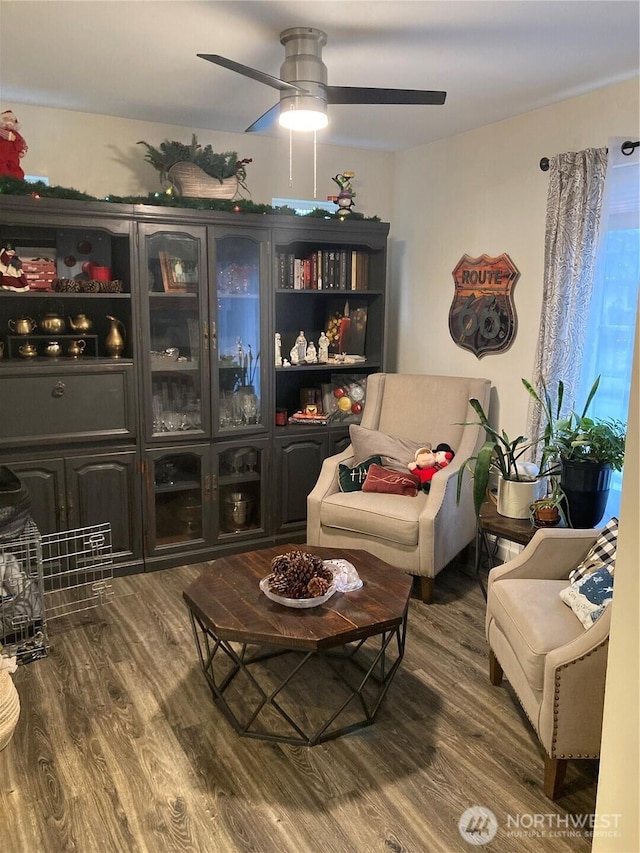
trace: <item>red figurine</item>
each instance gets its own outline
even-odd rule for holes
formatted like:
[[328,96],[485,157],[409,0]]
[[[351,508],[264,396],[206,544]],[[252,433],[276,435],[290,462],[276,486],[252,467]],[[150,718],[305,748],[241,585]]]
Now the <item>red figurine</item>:
[[20,160],[28,152],[28,147],[24,139],[17,130],[18,121],[12,110],[7,110],[1,113],[0,140],[0,176],[7,175],[19,179],[24,179],[24,172],[20,165]]

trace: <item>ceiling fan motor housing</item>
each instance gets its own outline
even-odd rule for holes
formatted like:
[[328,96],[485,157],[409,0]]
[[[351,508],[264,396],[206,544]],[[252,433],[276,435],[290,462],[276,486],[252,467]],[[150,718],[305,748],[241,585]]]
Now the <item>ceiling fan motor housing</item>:
[[322,59],[322,47],[326,44],[327,36],[322,30],[304,27],[295,27],[284,30],[280,35],[280,40],[285,48],[285,59],[280,70],[281,79],[299,86],[306,90],[309,94],[281,92],[280,103],[281,112],[291,109],[301,110],[326,111],[327,99],[327,69]]

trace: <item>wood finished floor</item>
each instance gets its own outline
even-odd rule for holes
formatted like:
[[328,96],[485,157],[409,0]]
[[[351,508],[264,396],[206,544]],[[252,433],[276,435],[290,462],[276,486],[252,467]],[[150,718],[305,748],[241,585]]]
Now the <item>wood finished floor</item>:
[[[590,851],[590,842],[585,837],[509,837],[506,815],[587,815],[595,810],[597,762],[570,762],[564,796],[554,804],[542,794],[542,752],[509,687],[491,687],[487,675],[487,650],[483,632],[484,602],[471,566],[451,564],[437,579],[436,603],[430,606],[411,598],[405,659],[373,726],[315,747],[291,746],[238,737],[214,705],[199,665],[181,592],[204,566],[198,565],[114,579],[115,601],[106,607],[51,622],[49,657],[19,668],[15,676],[23,710],[13,741],[0,755],[0,850],[4,853],[85,853],[193,851],[200,853],[454,853],[486,848],[490,853]],[[476,849],[461,838],[457,824],[464,810],[477,804],[495,812],[499,830],[490,844]]]

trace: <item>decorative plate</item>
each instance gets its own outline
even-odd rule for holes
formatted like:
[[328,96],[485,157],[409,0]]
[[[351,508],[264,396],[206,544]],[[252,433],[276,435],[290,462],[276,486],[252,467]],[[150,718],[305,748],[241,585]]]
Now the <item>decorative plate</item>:
[[271,591],[269,587],[269,581],[272,576],[271,574],[262,579],[259,585],[261,590],[267,598],[281,605],[299,609],[316,607],[326,603],[336,591],[336,586],[333,581],[326,593],[322,596],[312,598],[296,599],[280,596]]

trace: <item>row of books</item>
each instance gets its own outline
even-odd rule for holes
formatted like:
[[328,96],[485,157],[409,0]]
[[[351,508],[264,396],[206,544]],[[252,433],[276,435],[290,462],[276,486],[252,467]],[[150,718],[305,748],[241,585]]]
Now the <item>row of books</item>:
[[369,266],[369,253],[361,250],[342,249],[313,251],[308,257],[301,258],[292,253],[277,252],[277,262],[278,288],[300,290],[347,290],[356,291],[368,289]]

